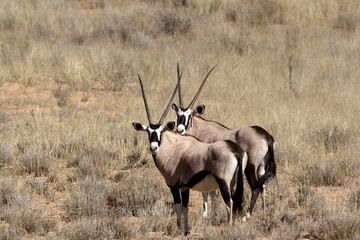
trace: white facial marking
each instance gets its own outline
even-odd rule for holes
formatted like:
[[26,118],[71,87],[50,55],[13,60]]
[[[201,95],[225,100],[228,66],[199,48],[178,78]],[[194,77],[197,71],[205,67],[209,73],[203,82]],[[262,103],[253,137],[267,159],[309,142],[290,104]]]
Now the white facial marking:
[[186,134],[187,130],[186,131],[186,127],[188,124],[189,120],[192,113],[192,110],[190,109],[185,110],[187,111],[183,111],[179,108],[178,112],[177,113],[177,114],[179,117],[183,115],[184,117],[185,115],[185,123],[183,124],[179,124],[177,127],[177,132],[181,133],[182,135]]
[[150,148],[152,152],[157,153],[159,149],[158,142],[151,142],[150,144]]
[[155,129],[155,130],[149,127],[148,130],[151,137],[151,134],[155,132],[157,136],[158,141],[150,142],[150,148],[153,153],[157,153],[159,150],[159,143],[161,140],[161,134],[163,130],[163,128],[161,125],[159,128]]
[[179,124],[177,127],[177,132],[182,133],[180,134],[185,134],[186,133],[185,126],[183,124]]

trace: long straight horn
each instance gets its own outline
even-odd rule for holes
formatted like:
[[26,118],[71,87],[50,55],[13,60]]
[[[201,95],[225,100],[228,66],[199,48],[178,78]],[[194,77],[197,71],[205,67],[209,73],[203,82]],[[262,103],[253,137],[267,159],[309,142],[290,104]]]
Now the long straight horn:
[[165,110],[165,111],[159,121],[159,124],[162,124],[170,108],[171,104],[173,101],[179,86],[180,86],[180,79],[179,82],[177,84],[176,88],[175,88],[171,98]]
[[215,66],[211,68],[211,69],[207,74],[204,79],[198,91],[191,102],[188,107],[188,109],[193,107],[193,106],[199,95],[208,77],[213,70],[216,66],[215,64]]
[[140,75],[138,75],[138,78],[140,83],[142,95],[146,111],[149,123],[150,124],[152,124],[152,121],[149,109],[146,98],[143,86],[142,81],[140,77]]
[[182,72],[180,75],[179,64],[178,62],[177,64],[177,76],[179,85],[178,88],[179,103],[179,107],[182,107],[183,106],[182,102],[181,87],[180,81],[182,76]]

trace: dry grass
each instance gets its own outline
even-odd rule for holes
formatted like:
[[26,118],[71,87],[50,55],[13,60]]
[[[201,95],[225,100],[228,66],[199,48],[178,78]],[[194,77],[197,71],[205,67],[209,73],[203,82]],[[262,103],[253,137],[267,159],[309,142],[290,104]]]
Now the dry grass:
[[[277,180],[268,185],[267,212],[261,213],[260,204],[256,205],[254,217],[246,223],[236,222],[231,228],[225,224],[226,214],[223,202],[218,198],[219,214],[204,222],[201,218],[201,196],[195,192],[191,193],[189,222],[192,237],[200,239],[358,239],[360,234],[359,212],[360,206],[359,179],[360,115],[358,109],[359,95],[360,3],[354,0],[304,1],[289,0],[221,1],[158,0],[124,1],[105,0],[37,1],[3,0],[0,7],[0,239],[139,239],[168,239],[179,238],[170,192],[154,165],[148,150],[147,137],[134,131],[131,125],[132,121],[147,122],[137,80],[137,73],[143,78],[153,118],[158,119],[176,82],[176,62],[180,63],[183,73],[183,87],[184,101],[189,102],[204,75],[213,65],[217,64],[197,103],[206,105],[205,117],[221,122],[231,128],[254,125],[262,126],[272,134],[276,141]],[[249,205],[249,189],[246,187],[246,205]],[[167,119],[174,120],[174,112],[169,112]]]

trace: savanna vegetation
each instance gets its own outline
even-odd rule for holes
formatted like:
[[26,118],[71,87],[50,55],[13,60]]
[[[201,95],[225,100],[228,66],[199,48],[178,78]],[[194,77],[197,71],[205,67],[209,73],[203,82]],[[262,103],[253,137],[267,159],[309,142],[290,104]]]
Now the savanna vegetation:
[[[176,219],[172,206],[172,196],[148,152],[147,134],[136,133],[130,124],[135,121],[148,123],[136,75],[142,75],[153,119],[159,119],[176,83],[176,62],[183,69],[182,87],[184,102],[190,102],[204,76],[213,65],[217,65],[196,103],[206,105],[204,117],[218,121],[231,128],[255,125],[261,126],[274,136],[276,143],[277,178],[267,186],[267,210],[262,214],[261,204],[256,204],[254,216],[245,223],[237,220],[233,226],[227,226],[225,205],[219,196],[217,202],[219,212],[205,221],[202,217],[201,193],[191,192],[189,222],[191,239],[360,239],[360,113],[358,104],[360,100],[360,2],[356,0],[299,1],[295,0],[201,0],[197,1],[183,0],[1,0],[0,6],[0,239],[166,239],[181,238],[176,226]],[[249,205],[249,189],[245,179],[246,205]],[[176,120],[172,109],[167,116],[168,121]]]

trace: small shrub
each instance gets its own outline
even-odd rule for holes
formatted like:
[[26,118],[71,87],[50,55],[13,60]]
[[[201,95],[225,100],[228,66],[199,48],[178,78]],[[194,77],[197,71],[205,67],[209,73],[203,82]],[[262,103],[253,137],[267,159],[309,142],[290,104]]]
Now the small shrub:
[[225,13],[225,18],[227,21],[234,22],[235,24],[236,20],[237,22],[238,16],[236,9],[235,9],[232,7],[231,7],[227,9]]
[[0,145],[0,169],[5,166],[10,164],[13,160],[13,156],[12,151]]
[[280,24],[283,22],[282,15],[282,10],[280,5],[275,2],[265,0],[259,0],[254,2],[257,2],[251,6],[246,13],[246,20],[249,24],[254,25]]
[[178,14],[171,12],[165,12],[160,19],[160,29],[165,33],[168,35],[173,35],[177,34],[184,35],[190,32],[192,24],[192,22],[190,18],[182,16],[179,16]]
[[14,186],[7,182],[1,182],[0,189],[0,207],[4,206],[5,205],[9,205],[13,200],[14,202],[15,197],[15,193]]
[[23,235],[27,233],[28,234],[38,234],[43,235],[47,233],[55,228],[55,220],[48,211],[44,209],[44,206],[40,202],[33,199],[31,194],[29,194],[24,188],[19,192],[15,192],[12,198],[7,202],[7,207],[3,209],[1,219],[10,225],[10,227]]
[[107,201],[110,208],[115,212],[119,212],[123,215],[128,216],[142,217],[153,216],[167,216],[172,211],[172,207],[167,205],[164,199],[164,194],[169,197],[171,197],[171,193],[168,189],[164,189],[163,185],[160,182],[150,179],[146,176],[142,176],[135,179],[126,178],[126,183],[128,180],[132,184],[126,184],[124,180],[120,186],[115,186],[112,190],[108,192]]
[[48,175],[50,164],[49,156],[48,156],[43,152],[41,150],[35,149],[36,150],[31,150],[24,153],[19,156],[18,160],[18,164],[19,164],[21,168],[20,173],[35,173],[35,177],[39,177]]
[[354,13],[350,13],[340,12],[334,23],[334,28],[344,30],[342,31],[351,32],[355,32],[356,28],[359,23],[359,17],[357,17]]
[[330,125],[319,130],[316,134],[317,136],[320,140],[320,142],[322,142],[326,152],[331,152],[336,153],[338,152],[345,147],[350,143],[352,139],[352,135],[349,130],[342,129],[336,126],[332,127]]
[[77,188],[72,192],[70,197],[66,203],[65,206],[69,219],[75,219],[83,217],[100,216],[105,216],[108,214],[106,202],[107,192],[109,191],[109,187],[107,183],[102,180],[97,179],[92,177],[92,178],[87,177],[82,181],[79,182]]
[[300,185],[298,188],[297,194],[296,195],[297,201],[300,207],[306,207],[310,198],[314,195],[313,190],[312,192],[311,188],[306,185]]
[[227,227],[223,229],[219,229],[216,227],[208,226],[204,228],[204,239],[214,240],[221,239],[257,239],[261,237],[261,233],[255,228],[254,229],[250,222],[246,222],[244,223],[235,223],[235,225],[230,227]]
[[43,196],[48,197],[50,193],[49,184],[49,183],[46,178],[33,178],[27,182],[27,184],[33,192],[41,196]]
[[125,167],[125,169],[135,168],[139,168],[144,166],[147,165],[148,161],[148,158],[143,155],[142,150],[141,152],[139,148],[137,148],[129,152],[126,158],[127,162],[127,164]]
[[135,234],[132,228],[126,221],[119,219],[101,218],[101,219],[90,217],[83,217],[78,220],[74,221],[69,227],[64,229],[60,234],[63,239],[76,240],[99,239],[126,239],[131,237]]
[[80,157],[79,156],[79,161],[78,165],[77,174],[79,178],[83,178],[87,176],[93,176],[101,178],[105,176],[110,168],[112,163],[117,159],[119,153],[106,150],[92,149],[86,149],[84,155]]
[[349,195],[348,199],[349,207],[351,210],[354,209],[359,211],[360,209],[360,189],[358,190],[353,192]]
[[324,161],[325,162],[316,163],[308,167],[306,175],[308,179],[309,184],[313,185],[314,186],[342,186],[346,184],[347,182],[347,178],[346,169],[341,168],[340,164],[336,162]]
[[57,104],[60,107],[65,107],[69,102],[70,94],[68,90],[64,90],[61,88],[61,84],[58,80],[57,84],[57,88],[56,89],[52,91],[54,97],[56,98]]
[[330,214],[318,221],[318,229],[313,233],[317,239],[332,239],[336,240],[351,239],[357,239],[360,235],[360,219],[358,215],[359,214],[340,213],[336,214]]

